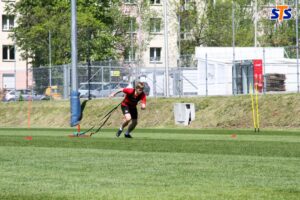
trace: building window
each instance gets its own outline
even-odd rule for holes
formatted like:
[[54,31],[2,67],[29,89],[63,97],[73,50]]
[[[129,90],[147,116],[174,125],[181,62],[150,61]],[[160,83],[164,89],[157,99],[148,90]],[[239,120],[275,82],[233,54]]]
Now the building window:
[[130,33],[133,32],[135,32],[137,29],[137,25],[136,18],[132,17],[127,17],[126,20],[125,24],[126,23],[125,27],[126,25],[126,31]]
[[150,50],[150,62],[156,61],[160,61],[161,59],[161,48],[153,47],[151,47]]
[[161,31],[161,18],[151,18],[150,21],[150,32],[153,33],[157,33]]
[[195,6],[195,1],[193,0],[184,0],[183,5],[184,10],[193,10],[191,9],[195,8],[196,4]]
[[196,22],[192,19],[189,19],[191,18],[187,16],[183,16],[180,21],[180,39],[183,40],[187,40],[192,39],[192,32],[194,25],[195,27]]
[[2,59],[5,61],[11,61],[15,60],[15,49],[13,45],[3,45],[2,50]]
[[136,2],[136,0],[124,0],[124,3],[127,4],[135,4]]
[[191,25],[190,23],[186,21],[186,23],[184,20],[183,22],[180,28],[181,28],[180,37],[180,39],[185,40],[187,40],[192,39],[191,29],[192,31]]
[[8,31],[12,29],[13,27],[14,29],[14,16],[10,15],[2,15],[2,30],[4,31]]
[[125,49],[124,56],[126,62],[128,62],[135,61],[135,56],[136,52],[135,48],[134,48],[129,47]]
[[160,0],[150,0],[150,4],[152,5],[156,5],[159,4],[160,6],[161,2]]

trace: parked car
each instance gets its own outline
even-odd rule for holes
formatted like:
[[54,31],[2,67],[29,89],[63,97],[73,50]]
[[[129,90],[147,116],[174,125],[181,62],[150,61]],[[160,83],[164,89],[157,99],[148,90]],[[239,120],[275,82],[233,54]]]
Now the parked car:
[[[132,86],[132,85],[128,83],[122,82],[120,83],[110,83],[103,86],[103,88],[100,92],[100,96],[102,97],[106,97],[110,95],[111,93],[115,92],[121,88],[133,87]],[[116,95],[118,96],[124,96],[124,94],[123,93],[119,93],[119,94]]]
[[[110,95],[112,93],[117,91],[121,88],[131,88],[135,87],[135,83],[133,81],[133,84],[126,83],[120,82],[122,83],[110,83],[104,86],[103,88],[104,89],[100,91],[100,96],[102,97],[106,97]],[[144,91],[147,96],[149,95],[150,91],[150,87],[148,83],[147,82],[143,82],[144,84]],[[122,93],[120,93],[115,96],[121,97],[125,95]]]
[[28,89],[25,89],[21,90],[13,90],[9,91],[5,94],[4,101],[20,101],[37,100],[45,100],[47,99],[45,95],[42,95],[38,94],[34,91]]
[[[104,84],[97,82],[90,82],[90,94],[92,98],[100,97],[100,92],[102,88],[102,85]],[[87,82],[83,82],[85,83],[80,83],[80,87],[79,87],[78,91],[80,94],[80,98],[88,98],[89,88],[89,83]]]

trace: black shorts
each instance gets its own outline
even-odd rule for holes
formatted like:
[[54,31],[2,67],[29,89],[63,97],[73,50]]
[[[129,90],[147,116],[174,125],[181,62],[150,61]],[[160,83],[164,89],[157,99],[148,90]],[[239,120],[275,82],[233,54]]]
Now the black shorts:
[[121,105],[122,112],[124,115],[129,113],[131,115],[131,119],[136,119],[138,118],[138,114],[136,106],[132,107],[126,106]]

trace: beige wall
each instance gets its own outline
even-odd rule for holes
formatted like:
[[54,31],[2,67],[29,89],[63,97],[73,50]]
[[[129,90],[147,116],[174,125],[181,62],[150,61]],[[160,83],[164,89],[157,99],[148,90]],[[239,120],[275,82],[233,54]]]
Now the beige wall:
[[[158,17],[160,17],[162,21],[161,27],[161,31],[162,32],[153,34],[152,33],[153,37],[149,42],[149,43],[148,47],[144,53],[144,57],[143,62],[145,63],[145,67],[164,67],[165,65],[165,56],[164,35],[164,7],[163,0],[161,0],[162,5],[150,6],[150,9],[154,9],[159,13]],[[168,57],[169,67],[177,67],[177,59],[179,58],[177,42],[178,40],[177,34],[178,36],[178,23],[176,15],[174,16],[175,5],[172,0],[169,0],[168,3]],[[161,52],[161,58],[160,62],[156,63],[150,62],[150,47],[161,47],[162,51]]]
[[[160,0],[161,4],[159,5],[154,5],[150,6],[151,11],[157,12],[157,17],[161,17],[162,21],[161,32],[159,33],[152,34],[151,40],[147,42],[149,43],[143,52],[141,56],[141,66],[146,67],[164,67],[165,58],[164,39],[164,0]],[[179,56],[179,46],[178,48],[179,36],[178,29],[179,27],[178,18],[176,14],[176,10],[179,2],[179,0],[168,0],[168,57],[169,67],[177,67]],[[161,47],[162,49],[161,54],[161,58],[160,62],[150,62],[150,47]],[[205,0],[195,0],[196,4],[199,9],[199,11],[203,11],[205,6]]]
[[[0,21],[1,28],[0,31],[0,89],[4,88],[5,83],[3,83],[3,74],[15,74],[14,70],[16,69],[16,88],[19,89],[25,89],[26,87],[26,79],[28,79],[29,86],[31,86],[32,81],[32,77],[31,73],[28,73],[28,77],[26,77],[26,62],[22,60],[20,56],[20,52],[18,48],[16,48],[16,51],[15,60],[4,61],[3,58],[3,45],[14,45],[13,39],[7,38],[13,33],[9,31],[4,31],[2,27],[3,22],[2,21],[2,15],[5,15],[4,9],[5,5],[7,2],[1,0],[0,3],[0,14],[1,12]],[[14,23],[15,27],[17,23]],[[15,21],[16,22],[16,18]]]
[[[140,55],[140,63],[139,63],[141,67],[164,67],[165,58],[164,37],[164,3],[163,5],[164,0],[160,0],[161,4],[150,5],[149,9],[150,9],[152,13],[155,13],[153,17],[157,18],[161,18],[161,31],[157,33],[151,33],[149,34],[143,30],[137,31],[137,37],[141,41],[145,42]],[[178,23],[177,18],[174,12],[176,5],[174,2],[176,2],[179,0],[168,0],[168,47],[169,67],[177,67],[177,61],[179,57],[177,44],[178,40],[177,34],[178,28]],[[156,62],[150,61],[150,47],[161,48],[161,57],[160,61]],[[137,16],[136,8],[135,10],[136,5],[125,5],[123,8],[123,12],[131,16]],[[138,58],[138,55],[135,56]]]

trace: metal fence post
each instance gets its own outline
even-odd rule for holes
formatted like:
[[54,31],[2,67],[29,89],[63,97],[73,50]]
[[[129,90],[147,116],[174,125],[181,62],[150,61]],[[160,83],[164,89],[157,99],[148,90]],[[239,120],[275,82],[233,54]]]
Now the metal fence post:
[[64,78],[63,85],[64,91],[63,98],[66,99],[68,98],[68,84],[69,86],[68,81],[68,69],[67,65],[63,65]]
[[263,94],[267,93],[266,92],[266,77],[265,62],[266,62],[265,57],[265,48],[263,48]]
[[91,86],[90,81],[91,83],[90,78],[91,80],[91,64],[90,59],[89,57],[88,61],[87,65],[88,64],[87,68],[88,66],[88,98],[90,101],[91,97],[91,92],[90,94]]
[[[111,63],[111,58],[109,61],[109,83],[111,83],[111,71],[112,69],[111,66],[112,68]],[[111,95],[111,86],[109,89]]]
[[300,88],[299,81],[299,43],[298,28],[298,0],[295,1],[296,7],[296,51],[297,67],[297,92],[299,93]]
[[236,72],[235,55],[235,5],[233,0],[232,3],[232,49],[233,53],[232,51],[233,56],[232,54],[233,60],[232,59],[233,67],[233,95],[236,95],[237,91],[235,90],[237,89],[236,86]]
[[104,66],[102,64],[101,69],[101,82],[102,82],[101,86],[101,90],[103,90],[104,78],[104,68],[103,70]]
[[67,92],[68,96],[70,96],[71,86],[72,88],[71,83],[71,77],[72,69],[70,68],[72,68],[71,64],[68,64],[67,67],[68,74],[67,72],[68,77],[67,75],[68,90]]
[[156,62],[155,60],[154,66],[153,81],[153,91],[155,99],[157,96],[156,79],[156,71],[157,73],[156,68]]
[[49,47],[49,86],[52,87],[52,70],[51,72],[52,64],[52,59],[51,59],[52,57],[51,52],[52,54],[51,50],[52,52],[51,47],[51,32],[49,29],[49,45],[48,43]]
[[206,79],[205,77],[206,83],[206,96],[208,96],[208,61],[207,54],[206,52],[205,59],[205,73]]
[[183,86],[182,73],[182,69],[180,66],[179,71],[179,96],[181,99],[183,91],[181,90],[183,90]]

